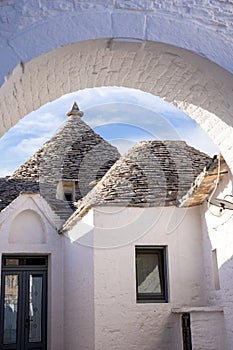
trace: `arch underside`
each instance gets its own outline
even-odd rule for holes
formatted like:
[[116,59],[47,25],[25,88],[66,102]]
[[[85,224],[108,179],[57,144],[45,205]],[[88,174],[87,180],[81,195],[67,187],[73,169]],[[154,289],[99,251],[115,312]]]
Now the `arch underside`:
[[0,131],[1,135],[27,114],[48,102],[58,98],[63,95],[80,89],[104,86],[123,86],[142,90],[158,96],[175,105],[197,121],[219,147],[229,166],[233,168],[232,141],[233,111],[233,75],[206,59],[186,50],[165,44],[148,41],[126,42],[124,40],[107,38],[103,39],[87,41],[71,44],[58,48],[31,60],[27,63],[18,65],[0,89],[1,120]]

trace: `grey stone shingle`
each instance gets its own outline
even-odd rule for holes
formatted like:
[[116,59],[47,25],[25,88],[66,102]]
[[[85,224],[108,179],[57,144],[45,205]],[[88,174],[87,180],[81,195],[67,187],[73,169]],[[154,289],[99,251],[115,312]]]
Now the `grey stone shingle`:
[[165,206],[176,205],[179,198],[181,198],[190,188],[197,175],[202,171],[207,163],[211,158],[207,155],[186,144],[184,141],[145,141],[137,144],[116,162],[92,191],[85,197],[77,203],[78,207],[105,205],[121,205],[142,207],[149,206]]

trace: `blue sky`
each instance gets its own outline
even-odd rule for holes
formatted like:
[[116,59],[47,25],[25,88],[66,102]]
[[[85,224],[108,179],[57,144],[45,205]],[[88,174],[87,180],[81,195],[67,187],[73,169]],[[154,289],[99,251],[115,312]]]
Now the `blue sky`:
[[60,128],[67,118],[66,113],[71,107],[74,101],[77,101],[79,107],[84,113],[83,120],[87,123],[99,134],[111,143],[118,147],[120,153],[124,153],[127,149],[137,142],[144,140],[184,140],[194,147],[212,156],[219,152],[217,148],[202,129],[189,117],[181,111],[158,97],[152,95],[138,90],[114,87],[97,88],[81,90],[77,92],[65,95],[59,99],[45,105],[26,116],[14,127],[7,132],[0,140],[0,177],[9,175],[30,157],[47,140]]

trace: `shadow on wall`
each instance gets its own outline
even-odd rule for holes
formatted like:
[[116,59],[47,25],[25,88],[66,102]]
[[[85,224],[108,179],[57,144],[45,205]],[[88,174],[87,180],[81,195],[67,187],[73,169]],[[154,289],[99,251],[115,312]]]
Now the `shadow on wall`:
[[[95,349],[95,320],[94,279],[94,248],[80,244],[78,241],[71,243],[70,239],[65,236],[64,239],[64,349],[68,350],[81,349]],[[91,244],[90,240],[93,240],[93,236],[90,232],[89,239],[90,245],[93,246],[93,241]]]
[[154,344],[149,348],[148,346],[148,350],[153,350],[159,348],[157,349],[164,350],[178,350],[182,349],[182,333],[180,317],[182,317],[178,314],[170,314],[167,319],[167,321],[165,325],[164,323],[163,331],[159,340],[155,348],[155,344]]
[[220,288],[221,292],[222,300],[221,302],[224,309],[224,326],[226,334],[226,338],[228,342],[227,346],[228,345],[227,349],[232,349],[233,339],[233,280],[232,276],[233,266],[233,254],[230,259],[229,259],[223,264],[219,270],[220,284]]

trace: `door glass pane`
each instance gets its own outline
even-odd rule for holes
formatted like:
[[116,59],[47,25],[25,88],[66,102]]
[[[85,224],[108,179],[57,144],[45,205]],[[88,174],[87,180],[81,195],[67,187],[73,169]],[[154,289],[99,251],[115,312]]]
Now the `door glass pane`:
[[30,265],[34,266],[38,265],[37,266],[41,265],[42,266],[46,266],[46,258],[44,257],[32,257],[30,258],[25,258],[24,261],[24,265]]
[[7,266],[18,266],[19,264],[19,259],[15,258],[5,258],[4,261],[4,265]]
[[5,276],[4,302],[4,333],[3,340],[4,344],[15,344],[17,340],[17,323],[18,301],[18,275],[10,275],[10,274]]
[[42,275],[38,276],[39,275],[30,275],[29,288],[29,322],[30,320],[29,327],[29,342],[33,343],[36,342],[41,342],[41,337],[42,315]]
[[137,257],[137,270],[138,292],[141,293],[161,293],[161,287],[159,271],[159,266],[158,255],[156,254],[140,253]]

